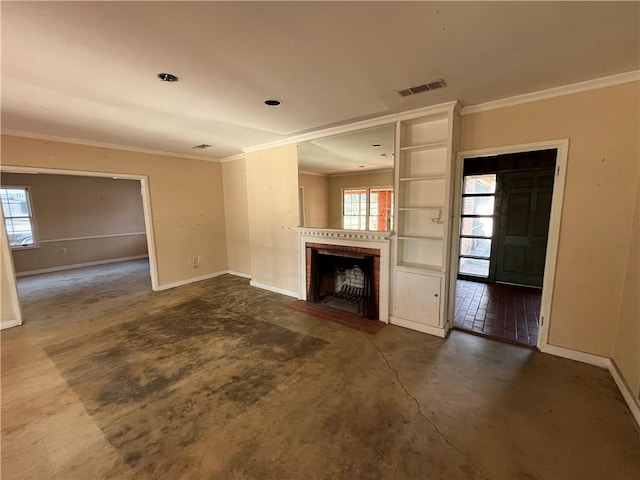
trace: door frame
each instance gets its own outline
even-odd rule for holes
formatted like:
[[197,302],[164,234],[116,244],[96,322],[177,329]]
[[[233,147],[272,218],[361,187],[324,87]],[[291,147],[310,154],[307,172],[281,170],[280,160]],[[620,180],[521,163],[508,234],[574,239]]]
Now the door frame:
[[563,205],[567,160],[568,158],[569,138],[539,142],[495,147],[458,152],[453,175],[454,189],[453,207],[451,213],[451,229],[450,260],[451,270],[449,286],[450,290],[448,310],[448,324],[453,327],[453,318],[455,314],[456,283],[457,279],[462,199],[463,168],[464,162],[467,158],[483,157],[542,150],[556,149],[556,155],[555,178],[554,182],[546,252],[541,301],[540,324],[537,347],[540,351],[545,352],[548,344],[548,338],[549,326],[552,320],[551,313],[561,221]]
[[[157,262],[153,229],[153,224],[148,177],[145,175],[127,174],[115,172],[107,172],[87,171],[60,169],[37,167],[28,167],[5,165],[0,166],[0,172],[5,173],[50,174],[92,177],[102,177],[118,179],[135,180],[140,181],[146,234],[150,271],[152,291],[159,291]],[[17,290],[15,269],[11,261],[9,274],[13,281],[11,288],[15,293],[15,296],[12,291],[12,299],[15,298],[18,303],[16,306],[20,310],[19,300]],[[12,258],[11,250],[7,242],[2,242],[0,254],[5,258]],[[5,328],[14,325],[0,325],[0,328]],[[22,324],[22,318],[20,318],[18,324]]]

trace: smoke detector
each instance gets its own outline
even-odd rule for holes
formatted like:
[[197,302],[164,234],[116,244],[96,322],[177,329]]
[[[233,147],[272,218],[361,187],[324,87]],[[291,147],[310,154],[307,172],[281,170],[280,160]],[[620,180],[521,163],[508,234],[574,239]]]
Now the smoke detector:
[[406,97],[412,95],[428,91],[443,88],[447,86],[443,79],[436,79],[438,80],[431,81],[424,84],[395,91],[396,94],[402,97]]

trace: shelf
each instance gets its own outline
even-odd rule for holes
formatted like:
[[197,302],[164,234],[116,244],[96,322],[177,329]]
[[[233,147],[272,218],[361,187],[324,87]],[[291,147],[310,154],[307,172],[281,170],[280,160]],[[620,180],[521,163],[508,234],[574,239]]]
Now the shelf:
[[407,177],[399,178],[400,181],[410,181],[431,180],[442,180],[446,179],[446,174],[442,173],[443,174],[436,174],[423,176]]
[[402,240],[414,240],[421,241],[419,240],[438,241],[442,241],[444,237],[440,236],[426,236],[416,235],[410,236],[402,235],[398,235],[397,239]]
[[406,151],[426,149],[430,149],[447,148],[448,146],[448,141],[444,140],[445,141],[440,141],[421,144],[417,145],[405,146],[400,148],[401,151]]
[[398,262],[396,267],[402,269],[418,270],[431,272],[442,273],[442,267],[437,265],[432,265],[416,263],[404,262]]

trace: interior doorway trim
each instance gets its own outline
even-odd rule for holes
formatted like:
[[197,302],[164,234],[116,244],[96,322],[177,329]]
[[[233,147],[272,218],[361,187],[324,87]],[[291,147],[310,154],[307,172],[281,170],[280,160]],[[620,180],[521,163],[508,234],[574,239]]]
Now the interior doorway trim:
[[[33,167],[28,167],[5,165],[0,166],[0,172],[7,173],[50,174],[92,177],[101,177],[139,181],[141,185],[141,193],[143,205],[144,216],[150,271],[151,282],[153,291],[159,291],[155,243],[153,228],[152,216],[148,178],[146,175],[127,174],[115,172],[107,172],[87,171]],[[1,256],[7,255],[11,256],[11,252],[7,242],[6,248],[3,241]],[[15,270],[12,265],[11,271],[14,282],[16,277]]]
[[[451,292],[455,292],[458,267],[458,254],[460,238],[461,205],[464,159],[543,150],[556,149],[556,162],[549,227],[541,301],[540,323],[537,347],[542,352],[547,351],[549,326],[551,322],[551,312],[562,211],[565,185],[566,167],[568,155],[569,139],[559,139],[533,143],[521,144],[464,151],[459,152],[454,169],[454,178],[455,184],[452,215],[451,255],[450,259],[451,271],[449,288]],[[455,293],[448,297],[449,324],[453,326],[453,318],[455,314]]]

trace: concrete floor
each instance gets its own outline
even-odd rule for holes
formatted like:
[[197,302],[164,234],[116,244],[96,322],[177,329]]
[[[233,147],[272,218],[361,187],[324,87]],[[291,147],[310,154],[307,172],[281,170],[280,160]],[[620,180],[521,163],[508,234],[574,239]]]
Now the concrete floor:
[[19,284],[26,325],[2,332],[2,477],[9,479],[163,479],[186,478],[229,479],[427,479],[640,479],[640,434],[608,371],[455,331],[447,341],[390,325],[374,337],[285,307],[291,298],[249,287],[247,279],[227,276],[152,294],[146,262],[138,261],[20,279]]

